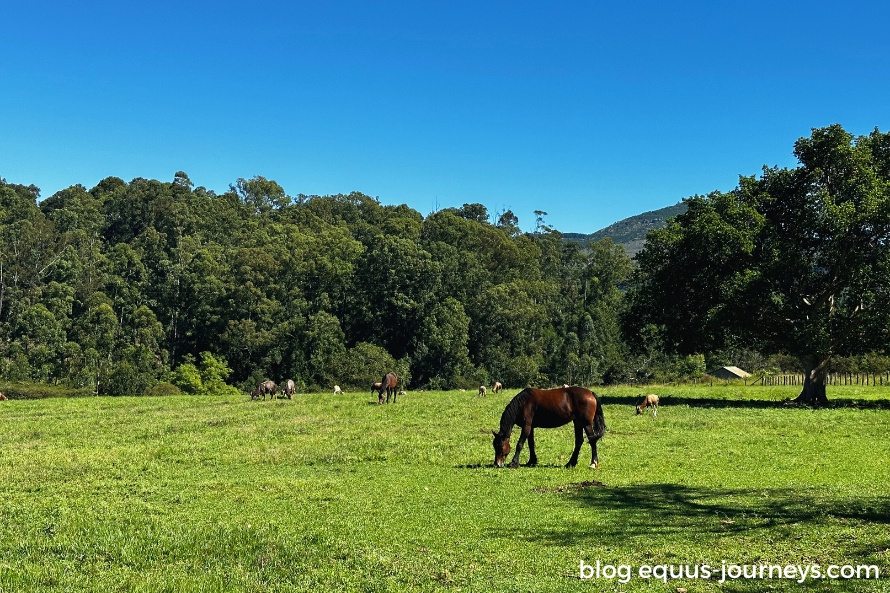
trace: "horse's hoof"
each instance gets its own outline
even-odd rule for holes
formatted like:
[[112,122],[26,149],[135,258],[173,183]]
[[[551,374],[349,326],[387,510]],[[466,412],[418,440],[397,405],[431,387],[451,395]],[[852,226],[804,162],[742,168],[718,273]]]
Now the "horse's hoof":
[[517,469],[519,466],[519,464],[517,463],[512,463],[507,466],[511,469]]
[[589,469],[597,469],[598,465],[598,463],[596,462],[590,464]]
[[571,469],[575,467],[577,465],[574,463],[568,463],[563,467],[566,469]]

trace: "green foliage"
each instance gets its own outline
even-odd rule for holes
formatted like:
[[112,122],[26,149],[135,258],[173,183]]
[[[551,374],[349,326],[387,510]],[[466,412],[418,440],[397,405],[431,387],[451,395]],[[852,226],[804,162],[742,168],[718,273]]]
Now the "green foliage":
[[200,371],[194,363],[190,362],[182,362],[172,373],[170,377],[170,382],[186,394],[199,394],[204,393],[204,386]]
[[226,379],[232,374],[232,370],[228,365],[224,359],[215,356],[209,351],[201,352],[200,371],[201,381],[203,392],[218,395],[222,395],[232,388],[226,384]]
[[757,349],[767,354],[788,353],[799,358],[808,378],[801,399],[811,403],[825,403],[824,378],[832,358],[885,350],[887,342],[884,330],[890,323],[890,162],[887,149],[890,135],[877,132],[855,139],[838,125],[816,130],[796,143],[794,153],[801,165],[793,169],[765,169],[761,178],[742,177],[735,191],[687,199],[688,210],[661,229],[649,233],[646,247],[637,257],[639,265],[633,281],[627,320],[628,331],[640,349],[643,326],[653,324],[662,328],[661,336],[668,350],[686,354],[728,348]]
[[148,396],[164,396],[181,395],[182,391],[176,386],[168,382],[161,382],[148,389],[144,394]]
[[[180,170],[171,181],[107,178],[91,189],[72,185],[37,204],[38,188],[0,183],[0,378],[55,383],[112,395],[147,393],[165,379],[186,393],[224,393],[226,385],[251,386],[262,380],[293,380],[299,385],[326,391],[334,384],[365,388],[389,370],[395,370],[408,388],[434,383],[449,386],[490,382],[550,384],[570,380],[593,383],[615,375],[624,350],[616,320],[619,289],[631,267],[626,257],[608,245],[566,246],[561,236],[543,223],[543,211],[535,235],[522,234],[513,212],[500,212],[494,225],[484,204],[470,204],[424,216],[406,206],[382,206],[377,199],[361,194],[289,197],[278,183],[260,176],[239,179],[222,195],[197,186]],[[574,334],[570,349],[562,346],[563,337]],[[225,361],[228,375],[212,361]]]
[[0,391],[11,400],[28,399],[62,398],[90,396],[94,394],[89,389],[76,389],[64,386],[22,381],[5,381],[0,383]]
[[[348,388],[354,390],[367,390],[371,384],[380,380],[385,373],[397,370],[397,361],[384,349],[371,343],[359,342],[345,354],[340,370],[341,375],[335,384],[339,384],[344,389]],[[404,379],[403,374],[396,371],[398,375]]]
[[226,379],[231,375],[232,370],[223,358],[214,355],[210,352],[201,352],[200,362],[197,366],[189,355],[169,376],[169,383],[177,389],[185,393],[195,395],[237,395],[241,393],[238,389],[226,383]]

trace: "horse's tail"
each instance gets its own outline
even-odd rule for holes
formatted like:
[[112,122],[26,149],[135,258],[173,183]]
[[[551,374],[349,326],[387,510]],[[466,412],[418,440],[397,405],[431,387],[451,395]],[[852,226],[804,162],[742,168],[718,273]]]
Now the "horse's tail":
[[596,402],[596,409],[592,425],[593,431],[593,439],[597,440],[603,437],[607,429],[605,421],[600,398],[595,393],[594,395]]

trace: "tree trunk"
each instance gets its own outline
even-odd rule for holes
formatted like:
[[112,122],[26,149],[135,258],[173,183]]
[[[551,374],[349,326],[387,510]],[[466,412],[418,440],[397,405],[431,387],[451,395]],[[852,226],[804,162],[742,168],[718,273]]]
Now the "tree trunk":
[[829,359],[824,360],[818,364],[814,364],[814,358],[805,356],[802,360],[804,367],[804,384],[801,392],[793,402],[809,405],[815,407],[828,404],[826,393],[827,367],[828,367]]

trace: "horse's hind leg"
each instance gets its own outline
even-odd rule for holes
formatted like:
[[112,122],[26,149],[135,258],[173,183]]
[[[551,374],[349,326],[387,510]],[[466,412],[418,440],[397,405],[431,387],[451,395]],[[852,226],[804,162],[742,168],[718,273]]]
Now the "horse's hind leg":
[[572,456],[565,467],[568,468],[576,467],[580,450],[583,443],[583,429],[582,425],[576,422],[574,425],[575,433],[575,444]]
[[594,433],[592,425],[588,425],[583,428],[586,433],[591,447],[591,451],[592,455],[590,468],[593,469],[597,468],[598,464],[597,443],[598,439],[594,437]]

